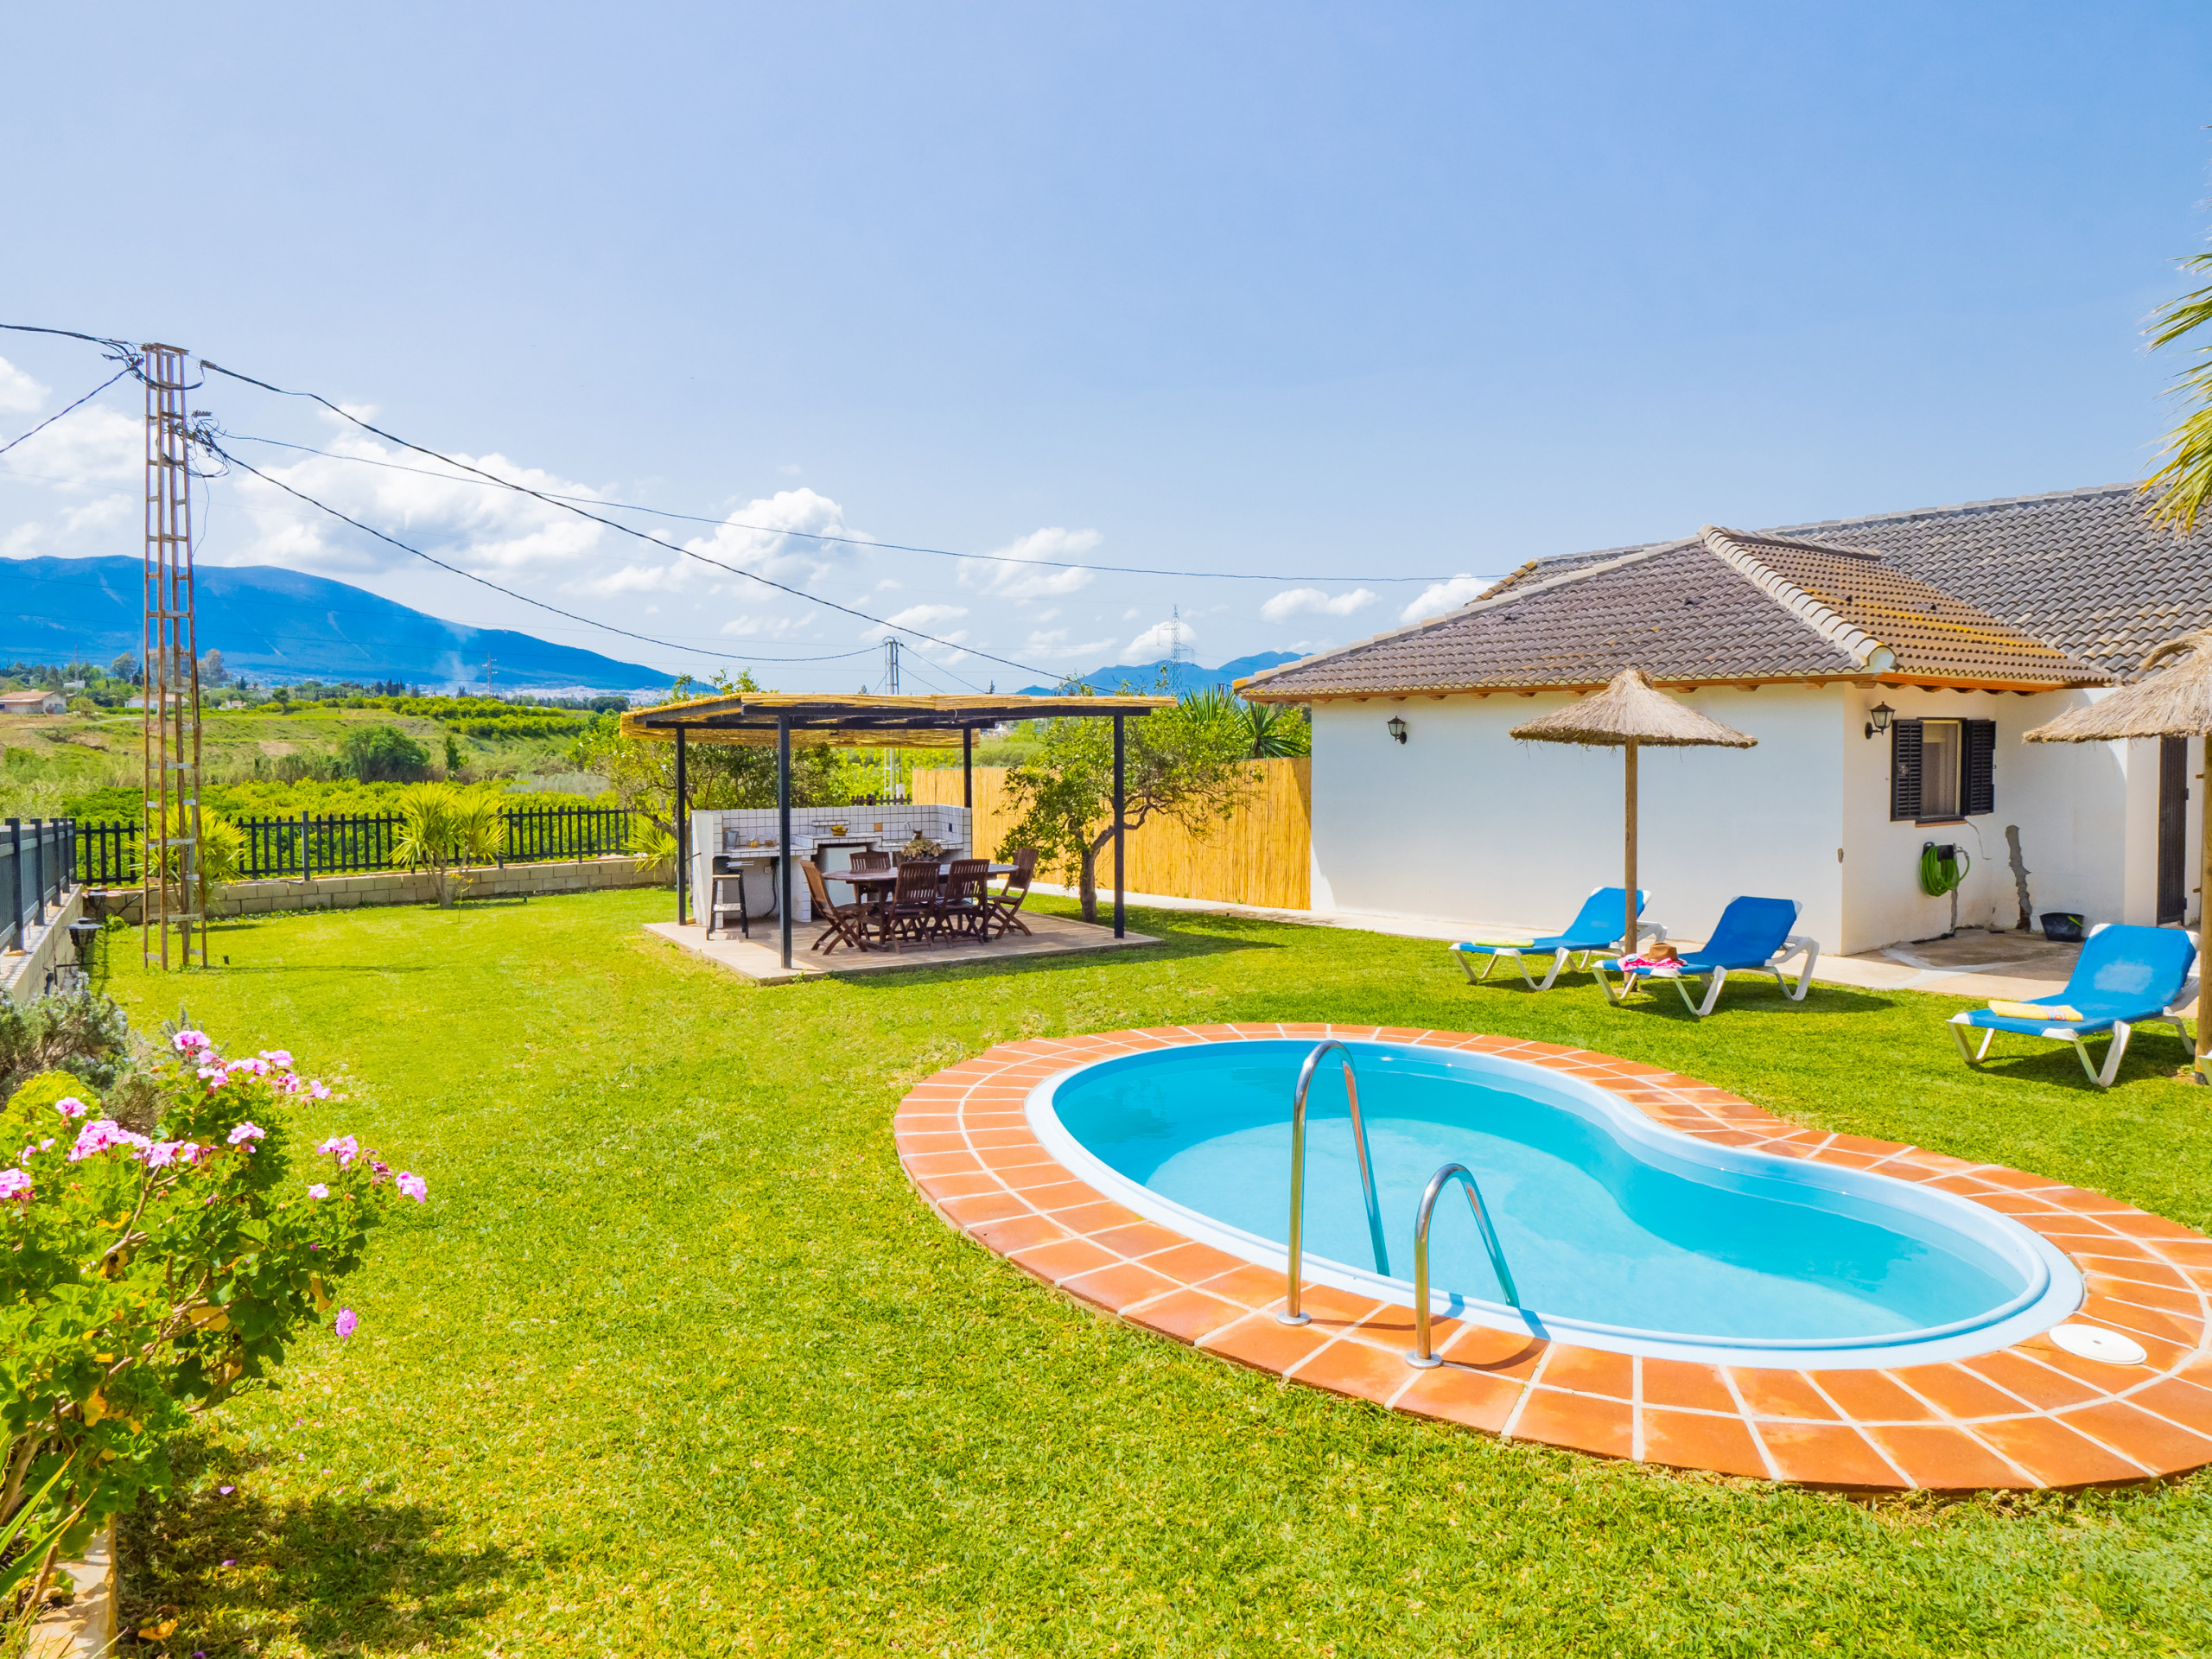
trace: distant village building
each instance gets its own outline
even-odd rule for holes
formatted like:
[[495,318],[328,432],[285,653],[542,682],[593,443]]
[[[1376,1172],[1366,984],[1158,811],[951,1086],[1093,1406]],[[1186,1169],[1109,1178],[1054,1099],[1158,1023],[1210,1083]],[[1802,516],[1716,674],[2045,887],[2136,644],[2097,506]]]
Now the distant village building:
[[1251,700],[1309,704],[1313,714],[1311,889],[1315,907],[1536,928],[1565,921],[1592,888],[1620,880],[1622,767],[1618,752],[1515,741],[1510,731],[1635,667],[1709,716],[1758,739],[1755,749],[1646,749],[1641,761],[1641,872],[1649,919],[1698,939],[1734,895],[1800,900],[1800,931],[1845,952],[1937,937],[1950,925],[1951,900],[1923,889],[1921,860],[1929,844],[1961,846],[1973,864],[1958,897],[1961,925],[2017,924],[2016,855],[2037,912],[2073,911],[2094,922],[2183,923],[2198,912],[2202,739],[2028,746],[2023,733],[2132,677],[2154,644],[2212,624],[2212,524],[2185,539],[2148,520],[2134,488],[2120,486],[1752,532],[1708,527],[1694,537],[1530,562],[1459,610],[1247,677],[1238,687]]
[[66,699],[58,692],[38,690],[0,692],[0,713],[20,715],[60,714],[66,711]]

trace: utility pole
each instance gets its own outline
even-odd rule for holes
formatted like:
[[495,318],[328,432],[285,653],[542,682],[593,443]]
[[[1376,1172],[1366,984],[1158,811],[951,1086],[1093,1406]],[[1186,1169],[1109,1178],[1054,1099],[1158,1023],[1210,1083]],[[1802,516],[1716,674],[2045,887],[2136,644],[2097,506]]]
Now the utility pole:
[[207,965],[207,901],[200,807],[200,717],[188,453],[186,353],[182,348],[149,343],[142,346],[146,399],[143,650],[144,680],[142,720],[142,961],[150,966],[153,935],[159,933],[162,967],[168,969],[172,932],[181,943],[181,967],[194,964],[196,933],[199,965]]
[[[887,695],[896,696],[900,694],[899,641],[894,635],[885,639],[886,660],[885,691]],[[885,750],[886,760],[885,794],[887,799],[899,799],[899,751],[893,747]]]

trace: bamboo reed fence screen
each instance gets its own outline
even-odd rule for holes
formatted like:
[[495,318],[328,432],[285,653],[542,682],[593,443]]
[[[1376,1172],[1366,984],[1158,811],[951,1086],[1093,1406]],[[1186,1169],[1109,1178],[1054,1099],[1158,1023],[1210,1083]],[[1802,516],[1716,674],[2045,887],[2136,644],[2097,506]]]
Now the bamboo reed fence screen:
[[[1128,836],[1126,886],[1131,893],[1217,900],[1276,908],[1309,908],[1311,760],[1298,758],[1257,761],[1262,781],[1237,813],[1227,821],[1216,821],[1205,838],[1196,837],[1171,820],[1156,817]],[[1006,804],[1006,767],[978,767],[974,770],[975,844],[978,855],[995,854],[1014,818]],[[914,770],[912,791],[917,803],[959,804],[963,775],[957,767]],[[1102,893],[1111,887],[1110,847],[1101,855],[1099,878]],[[1058,882],[1064,873],[1039,869],[1039,879]]]

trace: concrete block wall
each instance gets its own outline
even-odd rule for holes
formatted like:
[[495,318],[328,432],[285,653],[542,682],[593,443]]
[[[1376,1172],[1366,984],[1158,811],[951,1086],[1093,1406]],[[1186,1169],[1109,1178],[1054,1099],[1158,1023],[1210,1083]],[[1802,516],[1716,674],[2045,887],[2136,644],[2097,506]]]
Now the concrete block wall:
[[[210,906],[216,917],[381,906],[435,904],[435,883],[428,872],[390,871],[236,883],[222,891]],[[627,855],[572,861],[471,869],[463,894],[469,899],[546,894],[659,885],[659,880],[646,874],[645,861]],[[132,888],[91,892],[89,898],[93,914],[118,916],[135,925],[140,921],[141,892]]]
[[28,949],[22,953],[0,952],[0,992],[13,999],[33,998],[44,991],[48,976],[58,965],[74,963],[74,953],[67,931],[69,924],[86,913],[86,889],[73,889],[58,906],[48,912],[44,923],[27,925]]

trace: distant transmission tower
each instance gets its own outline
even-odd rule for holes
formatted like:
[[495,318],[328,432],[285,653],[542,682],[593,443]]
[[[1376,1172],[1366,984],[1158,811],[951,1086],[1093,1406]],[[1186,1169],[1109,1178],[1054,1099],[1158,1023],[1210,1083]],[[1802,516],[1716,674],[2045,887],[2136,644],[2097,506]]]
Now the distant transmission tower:
[[154,936],[159,934],[162,967],[169,969],[172,934],[181,946],[180,966],[207,963],[207,894],[200,839],[200,716],[191,530],[185,351],[149,343],[142,346],[146,393],[143,753],[142,960],[150,966]]
[[[885,695],[900,695],[899,640],[894,636],[887,636],[885,641]],[[899,752],[894,747],[885,750],[885,798],[893,800],[899,799]]]
[[1191,655],[1185,632],[1179,620],[1179,605],[1172,608],[1168,660],[1179,668],[1189,663]]

